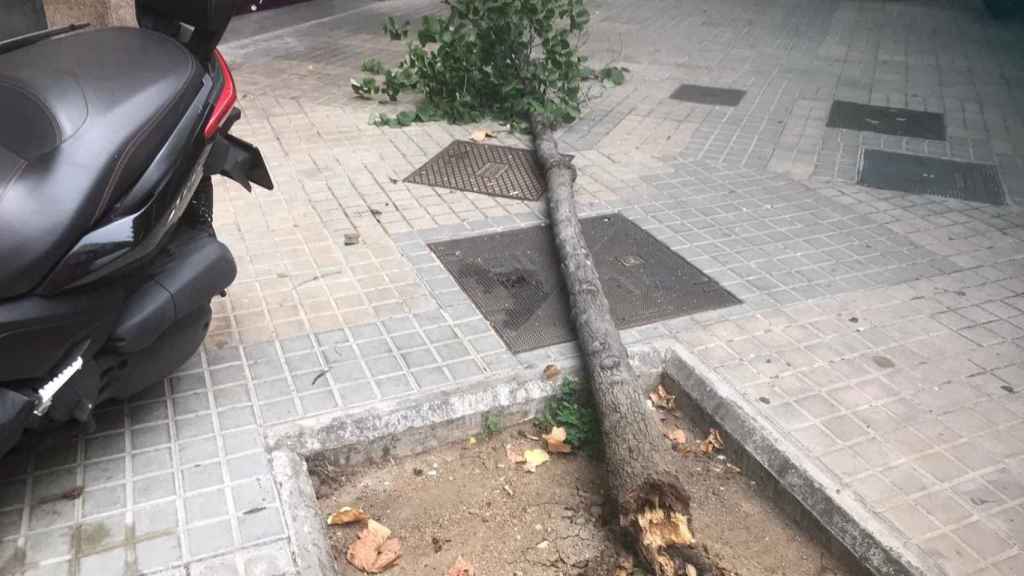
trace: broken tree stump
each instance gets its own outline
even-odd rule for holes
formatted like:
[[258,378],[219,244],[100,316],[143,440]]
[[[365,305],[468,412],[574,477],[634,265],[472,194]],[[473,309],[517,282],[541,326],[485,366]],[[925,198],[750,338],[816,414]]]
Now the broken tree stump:
[[575,207],[573,187],[577,174],[571,160],[560,154],[549,126],[535,114],[531,119],[535,153],[544,173],[547,186],[548,216],[570,302],[571,312],[580,348],[589,371],[591,387],[600,418],[609,487],[615,503],[619,526],[626,536],[633,550],[656,576],[691,576],[694,569],[701,576],[719,576],[719,570],[707,557],[706,550],[697,544],[691,531],[690,498],[676,471],[683,465],[662,433],[653,410],[637,383],[637,378],[614,322],[591,255],[586,245]]

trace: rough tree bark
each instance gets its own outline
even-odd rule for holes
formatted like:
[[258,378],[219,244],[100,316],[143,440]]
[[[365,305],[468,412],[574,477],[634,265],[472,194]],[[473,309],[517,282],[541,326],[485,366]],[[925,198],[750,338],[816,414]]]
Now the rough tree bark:
[[535,115],[531,120],[535,152],[546,176],[549,219],[569,297],[578,340],[590,373],[590,383],[600,417],[609,486],[615,501],[619,524],[637,554],[657,576],[692,575],[693,568],[702,576],[716,576],[720,573],[693,537],[690,526],[690,498],[677,473],[682,463],[664,436],[643,392],[636,384],[637,378],[615,325],[593,261],[585,242],[575,208],[573,188],[577,173],[570,160],[561,155],[548,125]]

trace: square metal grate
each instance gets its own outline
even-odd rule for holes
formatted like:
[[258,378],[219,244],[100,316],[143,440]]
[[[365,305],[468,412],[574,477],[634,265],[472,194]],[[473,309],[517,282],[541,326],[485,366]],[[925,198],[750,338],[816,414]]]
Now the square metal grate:
[[462,141],[455,141],[404,179],[408,182],[521,200],[536,201],[542,197],[546,189],[542,174],[531,150]]
[[875,188],[901,191],[916,194],[926,194],[997,205],[1006,204],[1005,193],[996,167],[992,165],[957,161],[871,149],[865,149],[859,184]]
[[670,98],[687,102],[734,107],[738,105],[742,100],[746,93],[742,90],[690,84],[682,84],[671,94]]
[[[558,259],[548,226],[538,226],[487,235],[434,243],[429,246],[514,353],[575,340],[568,312],[568,299],[561,276]],[[624,329],[684,315],[737,304],[740,300],[633,222],[618,214],[584,219],[582,223],[585,239],[592,253],[617,326]]]
[[830,127],[908,137],[937,140],[945,140],[944,114],[878,106],[837,100],[832,103],[826,126]]

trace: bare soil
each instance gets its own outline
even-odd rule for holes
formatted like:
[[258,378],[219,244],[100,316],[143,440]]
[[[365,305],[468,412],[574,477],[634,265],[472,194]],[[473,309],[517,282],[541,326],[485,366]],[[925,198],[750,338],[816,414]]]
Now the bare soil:
[[[325,516],[344,506],[361,507],[402,541],[402,554],[399,564],[385,572],[391,576],[444,576],[460,555],[474,565],[477,576],[611,576],[622,553],[606,523],[602,465],[598,459],[581,454],[555,455],[531,474],[509,460],[506,445],[515,453],[542,446],[532,426],[524,425],[484,439],[453,444],[428,453],[354,470],[330,469],[321,463],[311,466],[322,512]],[[680,428],[687,433],[689,453],[679,455],[689,462],[683,483],[691,492],[697,540],[706,544],[721,567],[741,576],[850,576],[827,551],[794,524],[759,493],[757,486],[720,455],[705,456],[698,447],[707,432],[692,429],[678,416],[662,412],[666,429]],[[330,542],[343,574],[359,573],[345,562],[345,553],[362,526],[328,527]]]

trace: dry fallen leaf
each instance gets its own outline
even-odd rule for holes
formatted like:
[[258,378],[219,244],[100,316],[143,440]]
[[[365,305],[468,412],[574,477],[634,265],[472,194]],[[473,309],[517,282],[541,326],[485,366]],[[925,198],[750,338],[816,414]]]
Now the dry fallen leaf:
[[549,453],[542,449],[529,449],[524,452],[523,456],[525,460],[523,469],[528,472],[535,472],[537,467],[549,461],[550,459]]
[[701,450],[704,454],[709,455],[715,451],[724,448],[724,443],[718,430],[714,428],[710,428],[707,438],[701,442]]
[[654,391],[649,394],[649,398],[656,408],[670,410],[674,408],[674,404],[675,396],[669,394],[662,385],[658,385],[655,391]]
[[691,564],[687,563],[685,567],[686,576],[698,576],[698,572],[696,568],[696,567]]
[[513,449],[511,445],[506,445],[506,454],[508,461],[514,464],[527,462],[522,454]]
[[666,437],[672,442],[673,446],[677,446],[685,444],[687,442],[687,438],[686,434],[682,429],[676,428],[670,432],[666,433]]
[[572,447],[566,443],[567,433],[564,427],[553,427],[550,433],[542,436],[550,453],[572,453]]
[[459,556],[453,566],[449,570],[447,576],[474,576],[475,572],[473,565]]
[[390,538],[391,532],[387,527],[371,519],[368,523],[367,528],[361,531],[356,541],[349,546],[346,556],[347,561],[358,569],[366,573],[375,574],[380,573],[386,570],[397,562],[401,553],[399,540]]
[[632,557],[624,557],[619,560],[615,569],[614,576],[631,576],[634,572],[634,562]]
[[349,507],[346,506],[329,515],[327,522],[330,526],[345,525],[370,519],[369,515],[361,509]]
[[482,142],[487,139],[496,136],[491,131],[484,129],[479,129],[473,131],[470,136],[471,140],[478,142]]
[[551,382],[555,381],[561,375],[561,371],[558,366],[553,364],[549,364],[544,368],[543,373],[544,378],[548,381]]

